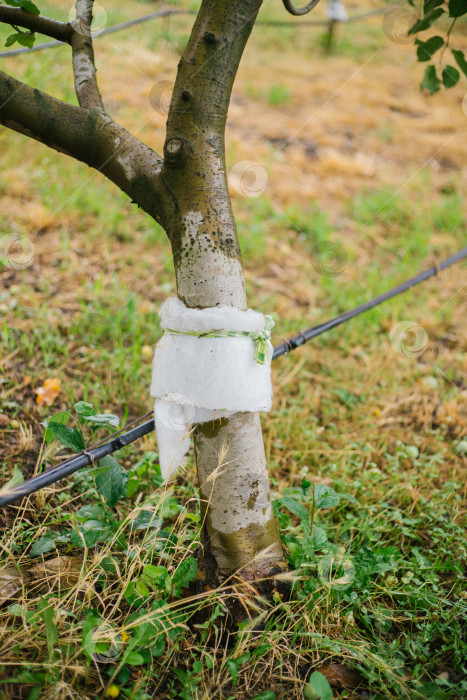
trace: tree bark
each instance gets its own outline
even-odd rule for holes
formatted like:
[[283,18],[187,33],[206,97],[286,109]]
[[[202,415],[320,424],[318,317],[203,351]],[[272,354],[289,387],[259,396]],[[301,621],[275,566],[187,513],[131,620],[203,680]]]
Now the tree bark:
[[92,39],[93,0],[79,0],[75,3],[76,13],[75,30],[71,39],[73,67],[75,90],[80,106],[105,111],[97,82],[95,63]]
[[[189,307],[204,308],[219,305],[228,305],[244,310],[247,305],[240,249],[227,184],[224,140],[225,126],[232,87],[240,59],[263,0],[203,0],[186,49],[180,61],[169,114],[163,159],[112,120],[104,111],[96,80],[91,40],[75,33],[70,37],[74,58],[75,85],[80,107],[69,105],[0,72],[0,124],[27,135],[98,169],[166,229],[172,247],[179,298]],[[232,417],[197,426],[194,435],[199,484],[202,502],[204,559],[207,568],[220,580],[237,570],[248,580],[269,576],[285,567],[277,524],[272,512],[268,475],[258,413],[237,413]],[[77,15],[89,26],[92,3],[77,0]],[[70,25],[50,26],[48,31],[67,34]],[[35,18],[46,26],[47,18]]]
[[[232,86],[243,50],[250,33],[262,0],[203,0],[189,42],[180,62],[168,118],[162,179],[170,195],[165,226],[172,245],[179,298],[189,307],[205,308],[222,304],[246,309],[246,295],[240,250],[227,184],[224,140],[225,124]],[[222,576],[240,568],[247,578],[263,577],[283,565],[283,554],[276,521],[272,513],[268,475],[258,413],[237,413],[233,417],[197,426],[194,435],[198,476],[204,514],[204,547],[206,564],[213,563]]]
[[31,31],[43,34],[57,40],[69,43],[74,31],[71,23],[63,23],[41,15],[37,15],[19,8],[10,7],[5,5],[0,5],[0,22],[22,27]]

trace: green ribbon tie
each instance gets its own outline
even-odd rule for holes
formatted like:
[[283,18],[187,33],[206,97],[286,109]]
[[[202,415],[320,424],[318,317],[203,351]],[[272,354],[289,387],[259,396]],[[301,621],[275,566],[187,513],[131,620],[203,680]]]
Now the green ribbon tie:
[[255,350],[254,358],[257,363],[263,365],[271,362],[273,353],[273,347],[271,341],[271,331],[275,324],[271,316],[266,314],[263,327],[258,331],[239,331],[213,330],[201,333],[190,331],[179,331],[171,329],[165,329],[166,333],[178,335],[188,335],[198,337],[220,338],[227,337],[248,337],[252,339],[254,344]]

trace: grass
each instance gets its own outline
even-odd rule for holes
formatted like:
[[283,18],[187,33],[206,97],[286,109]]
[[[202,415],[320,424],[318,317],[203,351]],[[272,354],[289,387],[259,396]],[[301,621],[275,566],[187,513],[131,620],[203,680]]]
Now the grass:
[[[465,291],[461,264],[274,363],[275,409],[262,420],[274,498],[293,588],[290,601],[279,595],[268,608],[245,596],[251,619],[227,634],[222,627],[223,611],[233,593],[233,579],[222,591],[187,592],[195,572],[201,512],[193,462],[167,486],[161,486],[155,438],[151,435],[115,455],[115,459],[32,496],[25,505],[3,510],[0,573],[0,698],[256,698],[261,699],[330,697],[318,671],[331,682],[334,698],[466,698],[465,489],[467,410],[465,399]],[[324,60],[318,38],[304,30],[256,28],[235,86],[227,135],[229,167],[245,159],[266,169],[268,186],[260,197],[245,197],[232,188],[251,306],[275,315],[275,341],[354,306],[455,252],[465,240],[465,121],[462,86],[429,99],[418,92],[421,73],[412,48],[387,41],[377,17],[365,24],[339,28],[332,56]],[[78,401],[90,402],[98,413],[118,415],[122,423],[148,412],[151,350],[159,335],[157,308],[176,289],[165,233],[99,176],[27,139],[2,130],[1,232],[21,233],[35,246],[31,264],[19,270],[7,263],[0,271],[0,433],[2,440],[1,481],[30,476],[45,465],[55,465],[69,453],[41,424],[53,416],[82,431],[87,445],[104,438],[111,428],[96,427],[73,408]],[[152,107],[148,95],[159,80],[171,80],[190,20],[179,18],[98,40],[96,50],[104,96],[116,118],[155,148],[161,149],[166,114]],[[73,102],[66,46],[52,52],[7,60],[5,69]],[[424,341],[414,354],[394,337],[394,326],[409,321]],[[62,388],[52,407],[37,405],[34,390],[55,376]],[[122,5],[106,3],[110,23],[129,18]],[[282,9],[266,4],[263,18],[283,18]],[[135,13],[148,12],[148,3],[136,3]]]

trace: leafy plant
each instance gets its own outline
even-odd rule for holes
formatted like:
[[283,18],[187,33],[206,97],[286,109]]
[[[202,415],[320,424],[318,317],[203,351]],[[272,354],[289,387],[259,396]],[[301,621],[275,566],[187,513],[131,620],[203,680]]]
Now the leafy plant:
[[[458,82],[461,74],[457,68],[451,64],[444,63],[445,52],[450,46],[451,33],[457,20],[467,13],[467,5],[464,0],[449,0],[447,10],[442,7],[444,0],[425,0],[422,9],[423,16],[415,22],[407,34],[414,35],[429,29],[441,18],[450,19],[449,27],[445,36],[435,35],[426,40],[422,40],[417,37],[415,41],[417,48],[416,54],[419,62],[431,61],[435,54],[439,54],[438,60],[426,67],[424,77],[420,87],[433,94],[440,90],[442,85],[446,88],[453,88]],[[451,54],[460,71],[467,77],[467,63],[462,50],[450,48]],[[414,6],[414,0],[408,0],[409,4]]]

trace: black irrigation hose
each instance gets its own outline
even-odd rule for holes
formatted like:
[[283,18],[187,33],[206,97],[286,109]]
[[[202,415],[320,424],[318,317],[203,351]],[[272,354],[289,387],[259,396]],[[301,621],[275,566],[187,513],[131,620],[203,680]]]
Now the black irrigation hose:
[[274,347],[273,359],[299,347],[306,342],[327,331],[400,294],[431,277],[436,275],[441,271],[467,257],[467,248],[464,248],[438,265],[432,267],[388,291],[328,321],[309,328],[293,337],[285,340],[279,345]]
[[8,505],[19,499],[29,495],[64,478],[89,465],[109,455],[155,430],[154,419],[150,419],[138,426],[88,451],[83,452],[67,460],[63,463],[40,474],[11,489],[4,495],[0,497],[0,507]]
[[[94,39],[123,30],[148,21],[154,19],[176,15],[194,15],[197,11],[187,10],[175,10],[167,9],[145,15],[138,18],[111,26],[96,34],[93,38]],[[290,26],[294,27],[315,26],[329,26],[330,20],[325,18],[324,20],[315,20],[300,22],[295,21],[269,20],[258,20],[255,24],[267,26]],[[25,48],[13,49],[8,51],[0,52],[0,58],[4,58],[33,52],[64,45],[64,42],[58,41],[52,41],[36,45],[31,48]],[[383,14],[396,5],[395,3],[382,8],[357,15],[351,15],[347,21],[352,22],[363,20],[367,18]]]
[[[155,429],[154,420],[150,419],[136,427],[95,447],[83,452],[13,488],[3,495],[0,489],[0,507],[4,507],[16,501],[58,481],[93,463],[150,433]],[[309,328],[295,336],[286,340],[274,348],[273,359],[292,351],[306,342],[331,329],[404,292],[467,257],[467,247],[438,264],[432,267],[381,295],[342,314],[328,321]]]
[[283,0],[284,7],[289,13],[295,16],[302,16],[309,13],[314,7],[318,4],[319,0],[312,0],[306,5],[301,7],[297,7],[292,4],[291,0]]

